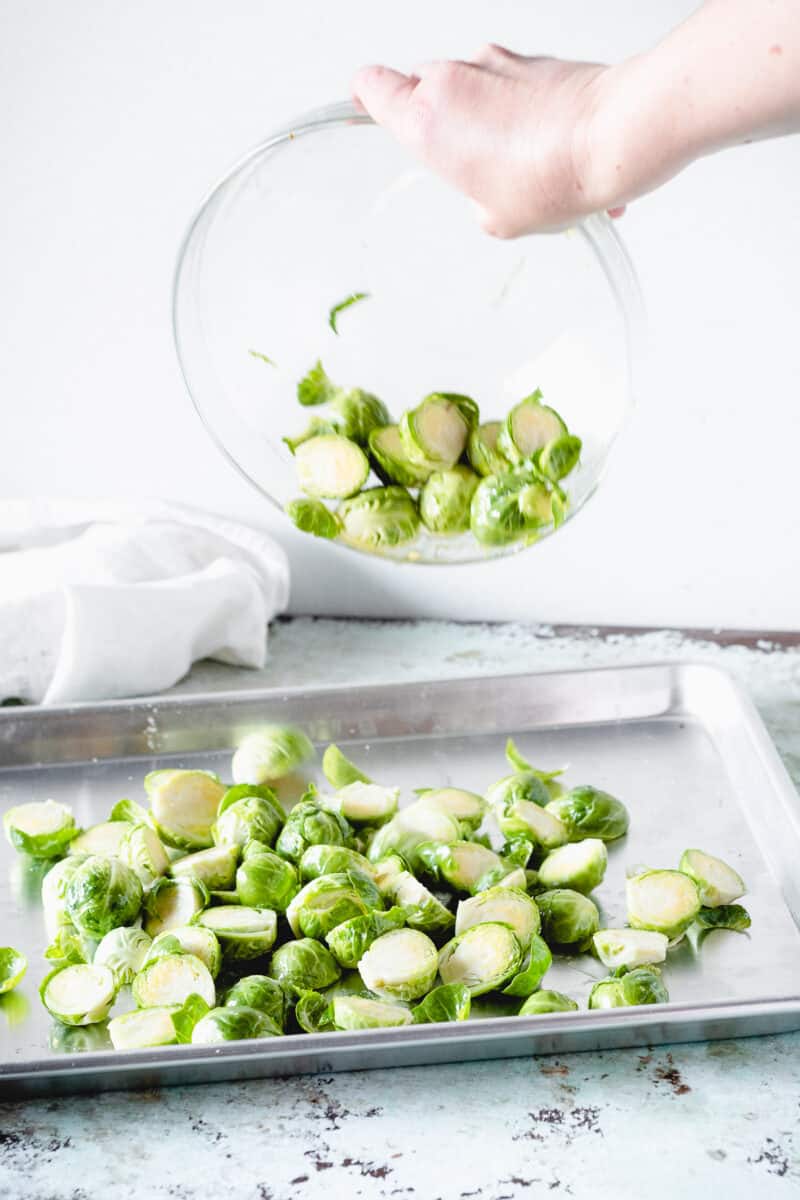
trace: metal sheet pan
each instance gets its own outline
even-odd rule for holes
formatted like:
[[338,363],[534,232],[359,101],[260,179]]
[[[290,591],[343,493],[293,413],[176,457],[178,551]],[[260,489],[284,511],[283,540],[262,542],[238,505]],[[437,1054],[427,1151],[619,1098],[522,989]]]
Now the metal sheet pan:
[[[672,953],[665,972],[672,1002],[661,1007],[500,1019],[476,1002],[477,1018],[466,1023],[271,1039],[213,1048],[182,1046],[122,1054],[109,1050],[75,1053],[68,1038],[60,1042],[36,992],[47,968],[41,956],[45,942],[38,897],[40,878],[5,843],[0,851],[0,944],[14,944],[30,957],[29,971],[20,988],[0,1002],[0,1094],[7,1096],[142,1086],[548,1053],[786,1031],[800,1028],[800,807],[796,793],[753,706],[728,676],[712,667],[686,664],[298,692],[265,691],[45,710],[11,709],[0,713],[0,807],[49,796],[71,803],[81,825],[102,819],[121,795],[138,795],[144,773],[163,765],[208,766],[227,774],[231,750],[244,733],[270,719],[301,722],[317,741],[347,744],[372,777],[401,785],[408,799],[413,786],[455,783],[479,791],[504,772],[503,744],[510,733],[533,760],[546,767],[569,764],[568,782],[593,782],[625,799],[633,815],[629,836],[611,847],[608,875],[597,895],[605,925],[624,922],[624,871],[628,863],[673,866],[685,845],[699,845],[733,863],[749,884],[750,934],[714,932],[696,954],[686,940]],[[591,983],[605,972],[592,958],[557,959],[547,983],[585,1002]]]

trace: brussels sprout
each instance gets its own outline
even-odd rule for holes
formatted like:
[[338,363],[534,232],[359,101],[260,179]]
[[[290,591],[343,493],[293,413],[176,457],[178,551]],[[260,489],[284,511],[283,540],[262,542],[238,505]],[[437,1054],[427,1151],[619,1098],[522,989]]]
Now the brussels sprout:
[[[236,784],[263,785],[287,776],[300,765],[314,756],[314,748],[306,734],[298,728],[288,724],[272,724],[248,735],[241,741],[233,757],[232,774]],[[273,793],[264,797],[276,801]]]
[[714,929],[724,929],[741,932],[746,931],[751,925],[751,918],[743,906],[736,904],[727,904],[714,907],[702,907],[696,919],[696,925],[702,932]]
[[88,1025],[105,1020],[114,1002],[117,988],[113,973],[108,967],[83,964],[76,964],[57,968],[45,977],[40,987],[40,994],[43,1004],[51,1014],[65,1025]]
[[633,968],[665,961],[668,945],[668,939],[664,934],[654,931],[626,929],[605,929],[593,935],[594,950],[602,963],[612,971],[620,967]]
[[368,858],[374,863],[392,853],[399,853],[413,869],[417,865],[416,850],[422,844],[428,842],[450,843],[460,839],[461,831],[458,822],[444,812],[419,800],[397,814],[394,818],[378,830],[369,847]]
[[145,962],[153,941],[147,933],[137,927],[119,927],[109,931],[101,940],[94,954],[93,961],[94,965],[110,967],[114,975],[117,988],[130,984]]
[[405,1005],[367,997],[351,995],[335,997],[332,1002],[334,1028],[342,1030],[356,1030],[369,1028],[392,1027],[407,1025],[413,1022],[412,1013]]
[[356,781],[341,788],[333,797],[321,796],[318,803],[328,811],[337,812],[355,825],[380,825],[391,819],[398,810],[399,789],[386,787],[376,784]]
[[605,842],[596,838],[587,838],[582,841],[568,844],[551,851],[538,867],[539,883],[546,889],[559,888],[570,888],[578,892],[589,893],[601,884],[605,874],[608,858]]
[[61,857],[66,851],[68,845],[79,834],[71,809],[67,806],[49,799],[41,802],[31,802],[13,807],[4,814],[3,822],[6,838],[16,850],[33,858],[44,859]]
[[320,876],[351,871],[358,872],[374,880],[374,869],[372,863],[363,855],[345,846],[318,844],[309,847],[304,853],[300,861],[299,868],[301,878],[306,882]]
[[298,482],[302,490],[309,496],[320,499],[346,499],[360,492],[367,480],[370,468],[366,454],[355,441],[336,433],[322,433],[302,442],[294,451]]
[[277,840],[275,847],[277,853],[298,864],[309,846],[319,844],[344,846],[350,838],[351,830],[347,821],[338,814],[323,810],[315,799],[303,799],[292,810]]
[[44,958],[61,966],[71,964],[92,963],[98,944],[97,939],[89,937],[82,933],[69,921],[59,925],[50,943],[44,951]]
[[27,969],[27,960],[24,954],[11,947],[0,947],[0,995],[10,992],[20,983]]
[[183,770],[176,769],[151,772],[145,777],[144,785],[150,799],[154,825],[163,842],[182,850],[191,851],[209,848],[213,843],[212,828],[219,803],[226,789],[215,774],[200,770]]
[[696,884],[701,904],[705,907],[714,907],[730,904],[745,894],[746,887],[742,879],[735,870],[718,858],[697,849],[688,849],[683,852],[679,865],[679,870],[690,877]]
[[332,953],[342,967],[353,969],[358,966],[359,961],[377,938],[394,929],[401,928],[407,921],[402,907],[394,906],[386,912],[373,912],[351,918],[335,926],[326,934],[325,939]]
[[286,783],[288,776],[284,776],[274,781],[275,787],[265,784],[240,783],[228,788],[220,800],[217,810],[217,818],[234,804],[243,799],[256,797],[267,802],[273,808],[280,819],[281,823],[286,820],[286,813],[274,789]]
[[420,798],[420,803],[443,812],[458,822],[463,828],[473,831],[480,826],[486,813],[486,803],[481,795],[463,789],[451,787],[429,788],[416,789],[416,793]]
[[225,1006],[247,1007],[262,1012],[270,1018],[278,1029],[283,1031],[285,1027],[287,1006],[284,991],[277,981],[267,976],[258,974],[243,977],[230,988],[225,997]]
[[554,889],[537,894],[536,903],[540,913],[543,938],[553,951],[565,953],[581,952],[591,947],[593,935],[599,930],[599,912],[593,901],[579,892],[569,889]]
[[372,879],[355,871],[323,875],[313,879],[300,890],[288,906],[286,916],[294,935],[322,938],[337,925],[356,917],[366,915],[373,909],[383,909],[383,899]]
[[524,462],[502,474],[488,476],[482,480],[475,491],[471,504],[471,530],[477,541],[487,545],[504,545],[523,539],[534,540],[539,531],[554,521],[554,494],[533,463]]
[[281,913],[285,912],[300,886],[297,871],[293,864],[272,851],[266,849],[256,853],[248,853],[236,872],[236,893],[241,904],[257,908],[269,908]]
[[470,507],[472,498],[480,478],[466,466],[457,465],[450,468],[432,473],[422,488],[419,499],[420,517],[427,528],[433,533],[446,534],[464,532],[470,528]]
[[473,926],[484,923],[505,923],[513,929],[523,950],[527,949],[534,935],[540,932],[540,917],[536,902],[525,892],[518,889],[496,886],[468,899],[460,901],[456,913],[455,933],[457,937]]
[[297,400],[303,407],[313,407],[328,403],[334,399],[339,390],[330,379],[324,369],[320,359],[315,364],[300,381],[297,386]]
[[307,1033],[333,1032],[336,1028],[333,1022],[333,1000],[313,990],[301,992],[295,1007],[295,1017],[300,1027]]
[[501,831],[508,838],[520,836],[549,851],[569,841],[567,828],[558,817],[526,796],[528,789],[526,782],[521,789],[514,785],[514,780],[522,780],[523,776],[513,776],[490,787],[487,797]]
[[294,499],[285,505],[285,513],[299,530],[324,539],[335,540],[341,532],[341,526],[337,515],[326,507],[322,500],[307,497]]
[[211,930],[196,924],[173,928],[160,934],[155,938],[146,954],[143,965],[148,965],[159,957],[184,953],[192,955],[204,963],[212,977],[216,979],[220,971],[222,963],[222,955],[220,945],[216,936]]
[[410,488],[419,487],[424,484],[434,468],[433,464],[418,463],[411,460],[405,450],[398,426],[393,424],[372,430],[369,436],[368,444],[374,470],[384,484],[394,484]]
[[72,840],[67,851],[68,855],[95,855],[107,857],[119,857],[120,847],[131,831],[133,826],[129,821],[112,820],[94,825],[85,830]]
[[552,964],[552,955],[550,949],[541,937],[537,934],[532,938],[523,962],[519,971],[503,989],[503,994],[519,997],[528,996],[537,990],[542,980]]
[[560,1012],[577,1011],[579,1006],[574,1000],[562,993],[551,990],[540,990],[529,996],[520,1008],[518,1015],[523,1016],[542,1015]]
[[193,917],[205,908],[209,900],[208,892],[204,885],[193,876],[183,878],[162,878],[156,881],[145,897],[144,904],[144,928],[153,939],[163,932],[182,927],[190,923]]
[[469,435],[467,446],[467,456],[472,467],[478,475],[483,477],[505,473],[511,465],[497,447],[498,438],[502,425],[501,421],[491,421],[473,428]]
[[144,824],[153,827],[151,813],[137,802],[129,799],[122,799],[114,804],[109,815],[109,821],[114,822],[125,822],[132,825]]
[[621,976],[599,981],[593,986],[590,993],[588,1007],[592,1009],[648,1005],[669,1002],[669,996],[657,968],[642,966],[634,969]]
[[280,1036],[282,1032],[266,1014],[255,1009],[242,1006],[213,1008],[197,1022],[192,1032],[192,1044],[213,1045],[230,1041]]
[[419,930],[431,936],[441,933],[447,933],[453,927],[454,917],[447,907],[427,888],[408,871],[404,870],[393,876],[387,884],[387,893],[394,904],[400,907],[405,916],[406,923],[410,928]]
[[515,405],[509,412],[498,434],[496,447],[512,464],[530,458],[537,450],[541,450],[550,442],[568,433],[567,427],[559,415],[552,409],[542,404],[542,391],[538,389]]
[[256,840],[268,847],[272,846],[279,834],[283,823],[277,808],[269,801],[257,796],[248,796],[237,801],[222,811],[213,826],[212,835],[217,846],[234,846],[243,847],[249,840]]
[[413,1023],[417,1024],[461,1021],[469,1018],[471,1005],[471,997],[469,989],[462,983],[441,984],[426,995],[412,1010]]
[[544,784],[548,797],[548,801],[543,800],[544,795],[539,788],[536,793],[525,797],[539,803],[546,803],[561,796],[565,792],[565,788],[559,781],[564,772],[563,768],[548,772],[535,768],[521,753],[512,738],[509,737],[506,742],[505,753],[507,761],[516,773],[525,775],[529,774],[535,776]]
[[512,979],[518,972],[523,961],[523,950],[511,926],[497,922],[486,922],[469,927],[464,933],[450,941],[442,950],[439,956],[439,972],[444,983],[460,983],[465,985],[473,996],[497,989]]
[[580,841],[586,838],[598,838],[606,842],[622,837],[628,832],[629,814],[624,804],[610,794],[588,785],[584,785],[572,789],[563,796],[552,801],[547,806],[547,811],[560,819],[567,829],[570,841]]
[[193,994],[188,997],[184,1003],[137,1009],[112,1019],[108,1024],[108,1032],[114,1048],[118,1050],[131,1050],[190,1042],[194,1026],[210,1009],[203,997]]
[[83,860],[66,884],[66,911],[70,920],[79,932],[88,937],[99,939],[118,926],[131,924],[139,914],[142,902],[142,886],[134,872],[117,859],[91,856]]
[[411,541],[417,535],[419,527],[419,516],[416,504],[408,492],[399,485],[370,488],[344,502],[337,511],[342,524],[342,536],[345,541],[359,548],[370,550],[392,547]]
[[423,843],[417,848],[416,857],[433,877],[444,881],[457,891],[465,891],[472,894],[482,891],[493,885],[508,872],[508,868],[494,851],[474,842],[457,841],[447,845],[436,843]]
[[573,435],[566,434],[549,441],[539,452],[537,460],[540,469],[552,482],[557,482],[566,477],[572,471],[579,461],[582,445],[581,439]]
[[[528,886],[528,874],[525,869],[518,867],[513,867],[510,871],[496,882],[491,884],[491,886],[503,889],[516,889],[526,891]],[[482,883],[475,895],[479,894],[483,891],[491,889]]]
[[634,929],[651,930],[662,933],[671,940],[683,934],[697,917],[701,906],[697,888],[693,880],[681,872],[672,870],[648,870],[625,881],[629,925]]
[[118,858],[136,873],[143,887],[148,887],[158,878],[167,872],[170,862],[157,834],[148,824],[140,823],[132,827],[121,840],[118,851]]
[[500,849],[500,856],[510,865],[526,868],[534,849],[534,843],[522,835],[515,835],[507,840]]
[[215,1003],[215,988],[212,976],[204,962],[193,954],[181,953],[165,954],[148,960],[131,984],[133,998],[139,1008],[143,1008],[184,1003],[191,994],[198,994],[211,1008]]
[[431,990],[436,977],[438,957],[436,947],[432,940],[421,931],[409,928],[401,928],[385,933],[373,942],[358,964],[358,970],[365,987],[378,996],[406,1002],[418,999]]
[[374,395],[359,388],[340,390],[330,403],[327,414],[338,433],[352,440],[362,447],[367,447],[372,433],[389,425],[391,419],[388,410],[380,399]]
[[355,782],[367,784],[373,781],[359,769],[344,754],[337,745],[330,743],[325,751],[322,760],[322,771],[328,781],[335,789],[339,790]]
[[67,912],[67,888],[69,881],[87,856],[76,855],[65,858],[53,865],[42,880],[41,895],[46,932],[50,939],[55,937],[59,926],[66,924],[72,925]]
[[280,947],[273,953],[270,965],[270,975],[282,985],[290,996],[296,996],[305,991],[319,991],[336,982],[341,974],[341,969],[327,947],[310,938],[303,938]]
[[477,406],[468,398],[449,393],[431,393],[417,407],[404,413],[399,424],[399,433],[402,446],[408,458],[422,466],[454,467],[465,450],[470,429],[477,423]]
[[373,863],[373,877],[382,895],[390,897],[393,893],[394,883],[401,874],[408,873],[405,861],[399,854],[390,854],[385,857]]
[[225,844],[184,856],[169,867],[169,873],[175,878],[184,878],[191,877],[200,881],[210,891],[223,891],[233,889],[235,882],[237,865],[239,857],[239,846],[235,844]]
[[256,908],[239,905],[222,905],[204,911],[196,916],[193,922],[213,931],[218,938],[225,960],[239,960],[256,958],[268,952],[275,943],[277,932],[277,917],[273,910],[266,908]]

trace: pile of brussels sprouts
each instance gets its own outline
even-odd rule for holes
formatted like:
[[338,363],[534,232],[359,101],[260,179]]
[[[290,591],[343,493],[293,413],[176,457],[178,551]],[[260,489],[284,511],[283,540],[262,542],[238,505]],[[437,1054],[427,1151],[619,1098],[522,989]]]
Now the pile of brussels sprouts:
[[[310,740],[297,728],[278,724],[246,736],[233,757],[231,786],[207,770],[156,770],[143,780],[149,807],[125,798],[114,805],[107,820],[80,832],[68,807],[50,800],[16,806],[4,815],[5,834],[20,853],[54,861],[42,883],[42,902],[52,968],[39,987],[42,1002],[59,1024],[50,1042],[60,1046],[64,1027],[104,1024],[116,1050],[279,1036],[286,1033],[352,1030],[467,1019],[473,998],[494,992],[507,1015],[529,1016],[577,1010],[575,999],[543,986],[554,955],[594,954],[610,973],[590,990],[589,1009],[663,1003],[669,999],[659,966],[680,938],[715,928],[744,930],[751,921],[736,900],[746,891],[739,875],[722,861],[698,849],[686,849],[676,869],[633,868],[627,880],[628,927],[605,929],[591,893],[604,882],[608,843],[626,835],[630,815],[620,799],[589,785],[566,789],[558,773],[537,770],[508,741],[509,772],[482,795],[457,787],[419,788],[411,805],[399,808],[399,789],[372,781],[333,744],[321,760],[326,790],[304,781],[304,794],[286,813],[275,789],[314,755]],[[0,957],[13,986],[24,970],[24,959],[9,947]]]
[[[568,498],[561,484],[580,459],[581,440],[570,433],[560,415],[544,404],[539,389],[513,406],[504,419],[481,423],[477,403],[465,395],[443,392],[431,393],[394,423],[381,399],[359,388],[345,389],[333,384],[319,361],[298,384],[297,397],[302,406],[323,406],[300,436],[283,438],[294,457],[298,481],[306,497],[289,502],[286,512],[299,529],[320,537],[342,540],[363,550],[379,551],[413,542],[423,527],[436,536],[469,533],[486,547],[533,541],[548,527],[557,528],[564,518]],[[335,510],[324,501],[338,502]]]

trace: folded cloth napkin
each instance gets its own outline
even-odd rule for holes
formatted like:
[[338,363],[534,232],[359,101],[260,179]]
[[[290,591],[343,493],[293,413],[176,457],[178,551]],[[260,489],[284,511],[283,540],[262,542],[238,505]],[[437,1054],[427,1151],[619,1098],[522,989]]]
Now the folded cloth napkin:
[[266,624],[288,604],[289,570],[285,552],[266,534],[227,519],[166,502],[39,500],[0,500],[0,699],[14,697],[39,703],[56,704],[150,694],[170,686],[184,675],[196,659],[209,657],[238,666],[262,667],[266,659]]

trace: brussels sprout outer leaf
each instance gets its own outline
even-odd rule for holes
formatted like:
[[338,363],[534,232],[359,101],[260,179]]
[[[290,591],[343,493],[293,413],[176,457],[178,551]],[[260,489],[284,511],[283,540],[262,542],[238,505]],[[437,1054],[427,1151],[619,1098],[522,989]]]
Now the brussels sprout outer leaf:
[[325,750],[322,760],[322,770],[325,777],[334,789],[338,790],[354,782],[369,784],[373,781],[357,767],[341,750],[337,745],[331,742]]
[[301,1028],[307,1033],[331,1032],[336,1029],[333,1019],[333,1000],[314,990],[300,992],[295,1007],[295,1017]]
[[286,504],[285,509],[286,514],[297,528],[302,531],[324,539],[333,540],[338,537],[341,531],[341,526],[337,515],[325,506],[322,500],[310,497],[294,499]]
[[370,298],[370,293],[366,292],[353,292],[344,299],[331,307],[329,311],[328,320],[329,327],[338,337],[338,332],[337,321],[339,314],[354,305],[366,299]]
[[338,390],[328,377],[319,359],[298,384],[297,389],[297,398],[299,403],[305,407],[317,406],[331,401],[335,396]]
[[551,990],[541,990],[534,993],[527,998],[521,1007],[518,1015],[522,1016],[543,1015],[561,1012],[577,1011],[579,1006],[573,999],[559,992]]
[[533,936],[525,959],[520,970],[502,990],[505,995],[525,997],[537,990],[541,982],[552,963],[552,955],[548,946],[538,934]]
[[469,1018],[471,1005],[471,996],[468,987],[461,983],[442,984],[435,988],[420,1002],[413,1008],[413,1020],[415,1024],[461,1021]]
[[751,927],[751,917],[744,907],[738,904],[727,904],[714,907],[701,907],[696,919],[696,925],[702,930],[724,929],[743,932]]

